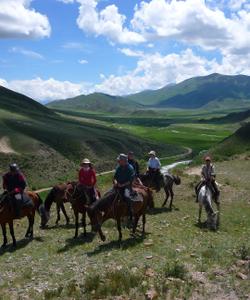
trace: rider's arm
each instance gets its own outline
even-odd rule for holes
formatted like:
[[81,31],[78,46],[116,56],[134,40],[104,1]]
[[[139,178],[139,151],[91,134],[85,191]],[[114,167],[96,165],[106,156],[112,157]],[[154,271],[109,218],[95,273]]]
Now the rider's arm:
[[157,167],[159,170],[161,168],[161,164],[159,159],[157,157],[156,159],[158,164]]
[[92,185],[94,186],[95,185],[97,181],[96,177],[96,173],[94,169],[92,169]]
[[3,184],[3,189],[6,190],[7,190],[7,180],[5,176],[4,175],[2,179],[3,183],[2,186]]
[[25,178],[23,174],[19,174],[20,189],[19,193],[20,192],[21,192],[25,190],[27,183],[26,185],[26,181]]

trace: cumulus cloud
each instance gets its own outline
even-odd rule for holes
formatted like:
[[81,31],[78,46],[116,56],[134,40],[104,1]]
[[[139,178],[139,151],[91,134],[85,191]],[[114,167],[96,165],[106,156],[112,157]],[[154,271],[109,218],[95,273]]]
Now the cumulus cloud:
[[[217,6],[212,9],[204,0],[192,0],[180,1],[174,0],[170,1],[164,0],[152,0],[148,2],[142,1],[136,9],[133,19],[131,20],[134,30],[138,31],[148,40],[163,38],[181,41],[185,43],[199,46],[207,50],[219,49],[223,53],[231,52],[236,47],[238,51],[246,53],[250,50],[250,46],[249,42],[250,38],[250,13],[245,10],[240,10],[234,13],[229,17],[225,15],[224,11],[220,10]],[[231,8],[237,9],[241,9],[246,1],[238,1],[231,0],[229,4]],[[214,1],[209,1],[211,6]]]
[[7,81],[3,79],[0,79],[0,84],[7,88],[18,92],[26,95],[36,100],[41,101],[51,101],[57,99],[64,99],[76,96],[81,94],[85,94],[91,91],[91,85],[85,82],[81,83],[73,83],[69,81],[59,81],[51,78],[44,80],[39,77],[29,80],[15,80]]
[[41,38],[50,36],[51,29],[48,18],[44,15],[36,11],[30,7],[31,0],[0,0],[0,38]]
[[111,42],[125,44],[135,44],[139,43],[144,42],[144,37],[136,32],[130,30],[124,25],[126,20],[126,16],[119,13],[118,9],[116,5],[110,5],[106,6],[103,10],[99,11],[97,9],[98,0],[77,0],[80,4],[79,11],[79,15],[77,21],[78,27],[88,34],[93,34],[97,36],[106,36]]
[[84,59],[82,59],[78,61],[80,64],[88,64],[88,61]]
[[58,2],[62,2],[66,4],[74,3],[74,0],[57,0]]
[[122,53],[127,56],[134,57],[140,57],[144,55],[144,53],[142,51],[129,49],[130,48],[119,48],[118,50]]
[[37,59],[44,59],[43,55],[40,54],[40,53],[30,50],[25,49],[20,47],[12,47],[9,51],[13,53],[16,53],[26,56],[30,58]]

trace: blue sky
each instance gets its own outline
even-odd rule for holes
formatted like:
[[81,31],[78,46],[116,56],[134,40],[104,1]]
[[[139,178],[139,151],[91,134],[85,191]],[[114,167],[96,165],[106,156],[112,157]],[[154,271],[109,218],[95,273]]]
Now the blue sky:
[[250,74],[249,52],[250,54],[250,0],[206,0],[149,0],[145,1],[101,0],[0,0],[0,84],[28,95],[40,101],[49,101],[54,99],[71,97],[82,93],[87,94],[95,91],[122,95],[148,89],[156,89],[173,82],[179,82],[193,76],[205,75],[215,72],[227,74]]

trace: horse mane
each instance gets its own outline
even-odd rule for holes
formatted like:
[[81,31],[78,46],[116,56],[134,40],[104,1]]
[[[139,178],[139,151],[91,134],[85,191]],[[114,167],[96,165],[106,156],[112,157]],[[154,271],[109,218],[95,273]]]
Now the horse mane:
[[44,205],[45,209],[48,211],[50,210],[51,206],[55,199],[57,190],[57,187],[53,187],[50,191],[45,200]]
[[111,204],[114,199],[116,193],[113,190],[106,193],[105,193],[103,197],[96,201],[90,206],[90,210],[93,212],[96,212],[97,210],[104,211],[108,208],[109,208]]

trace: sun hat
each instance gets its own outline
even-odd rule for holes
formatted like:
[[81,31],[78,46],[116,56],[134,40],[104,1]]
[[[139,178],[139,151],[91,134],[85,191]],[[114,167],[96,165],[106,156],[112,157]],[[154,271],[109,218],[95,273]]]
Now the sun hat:
[[120,156],[117,157],[117,160],[122,160],[127,161],[128,159],[127,155],[122,153],[118,155]]
[[211,161],[211,157],[210,156],[206,156],[205,159],[205,161]]
[[156,156],[156,152],[152,150],[153,151],[151,151],[147,154],[152,155]]
[[84,161],[81,162],[81,164],[91,164],[90,160],[86,158],[82,160]]

